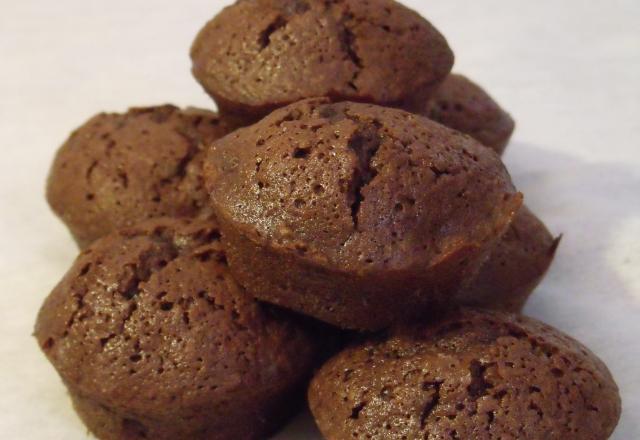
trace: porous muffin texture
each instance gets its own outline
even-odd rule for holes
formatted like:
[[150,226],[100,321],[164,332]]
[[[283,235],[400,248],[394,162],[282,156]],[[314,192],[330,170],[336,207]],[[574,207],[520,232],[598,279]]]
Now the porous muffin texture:
[[388,336],[370,340],[344,350],[323,366],[313,379],[308,392],[310,407],[323,436],[328,440],[361,439],[429,439],[605,440],[610,436],[619,419],[621,404],[616,385],[605,364],[579,342],[540,322],[526,317],[506,313],[466,310],[455,314],[433,325],[418,324],[397,329]]
[[450,71],[453,63],[453,55],[444,38],[432,25],[415,12],[392,0],[242,0],[224,9],[200,31],[191,49],[194,76],[214,99],[222,112],[237,113],[256,120],[277,108],[305,98],[329,96],[336,100],[362,101],[411,109],[423,108],[428,96]]
[[314,351],[312,343],[301,327],[282,316],[277,317],[260,306],[235,283],[228,273],[217,226],[210,221],[196,220],[154,219],[144,223],[112,233],[94,243],[81,253],[69,271],[44,302],[37,319],[35,334],[40,346],[68,388],[76,410],[90,430],[100,439],[262,439],[280,425],[298,403],[295,394],[311,372]]
[[204,168],[205,182],[224,236],[231,270],[238,281],[255,297],[298,311],[343,328],[373,330],[451,302],[459,289],[475,274],[520,207],[521,199],[497,155],[472,139],[415,114],[374,105],[351,103],[332,103],[327,99],[310,99],[279,109],[253,126],[241,129],[212,144]]
[[463,296],[460,302],[466,305],[484,308],[498,309],[515,312],[521,311],[530,295],[543,278],[552,262],[561,238],[554,238],[542,221],[523,205],[506,232],[492,251],[490,257],[481,269],[477,277],[464,289]]
[[481,87],[464,76],[457,74],[450,74],[426,102],[423,109],[420,113],[442,124],[472,136],[483,144],[493,149],[499,154],[503,153],[515,128],[515,123],[511,116]]
[[68,227],[82,249],[96,239],[120,227],[129,226],[146,219],[161,216],[188,217],[209,215],[207,199],[201,180],[202,150],[207,144],[231,131],[233,127],[221,120],[215,113],[196,109],[181,110],[173,105],[133,108],[125,113],[102,113],[93,117],[74,132],[58,151],[50,171],[47,187],[47,200],[54,211]]

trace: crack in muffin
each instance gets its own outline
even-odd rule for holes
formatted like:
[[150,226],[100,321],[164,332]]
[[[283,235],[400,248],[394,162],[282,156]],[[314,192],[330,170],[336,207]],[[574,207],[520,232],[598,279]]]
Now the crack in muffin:
[[202,184],[201,171],[204,146],[233,130],[233,126],[212,112],[196,109],[181,110],[175,106],[165,105],[155,107],[133,108],[125,113],[102,113],[93,117],[74,132],[57,153],[50,171],[47,187],[47,200],[54,211],[68,227],[82,249],[98,238],[114,230],[149,218],[165,216],[182,217],[209,216],[207,197]]
[[343,328],[375,330],[412,315],[418,315],[454,301],[459,289],[473,278],[521,205],[521,195],[514,189],[509,176],[496,154],[468,137],[419,116],[399,110],[357,103],[332,103],[327,99],[310,99],[277,110],[257,124],[239,130],[213,144],[204,167],[205,183],[211,195],[212,206],[224,233],[231,270],[242,285],[257,298],[299,311]]
[[464,309],[431,324],[417,323],[396,328],[389,335],[374,337],[352,346],[337,355],[322,367],[313,379],[308,392],[310,407],[322,434],[327,440],[356,439],[483,439],[563,440],[567,439],[606,440],[612,432],[620,416],[620,400],[617,387],[605,365],[579,342],[534,319],[507,313]]
[[407,108],[422,108],[428,95],[448,74],[453,64],[453,55],[444,38],[431,24],[415,12],[392,0],[340,0],[336,1],[314,0],[244,0],[225,8],[200,31],[191,49],[194,76],[214,99],[223,113],[237,113],[254,122],[274,109],[305,98],[329,96],[336,100],[362,101]]
[[233,438],[260,439],[280,426],[298,406],[297,392],[310,374],[316,355],[315,345],[306,330],[286,316],[262,307],[243,291],[230,276],[217,225],[205,220],[181,220],[162,218],[117,231],[97,241],[80,254],[72,267],[46,300],[39,313],[35,333],[38,342],[68,388],[77,412],[92,432],[101,439],[224,439]]

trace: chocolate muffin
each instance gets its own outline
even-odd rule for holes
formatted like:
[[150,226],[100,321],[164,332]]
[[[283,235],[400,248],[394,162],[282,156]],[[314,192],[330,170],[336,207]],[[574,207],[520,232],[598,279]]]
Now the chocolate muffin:
[[222,112],[240,114],[249,119],[257,120],[274,109],[305,98],[328,96],[337,101],[347,100],[368,102],[411,109],[422,109],[428,96],[450,71],[453,63],[453,55],[444,38],[432,25],[415,12],[392,0],[336,0],[242,0],[224,9],[201,29],[191,49],[194,76],[215,100]]
[[352,346],[336,356],[322,367],[311,383],[308,394],[310,406],[323,436],[328,440],[359,439],[430,439],[606,440],[612,432],[620,416],[621,404],[616,384],[603,362],[577,341],[536,320],[512,314],[466,310],[430,326],[420,324],[399,328],[386,337]]
[[510,177],[496,154],[469,137],[413,113],[366,104],[332,103],[327,99],[310,99],[276,111],[255,125],[239,130],[213,143],[204,167],[205,182],[225,239],[230,268],[239,283],[257,298],[289,308],[343,328],[374,330],[451,302],[460,287],[473,277],[521,205],[521,195],[514,190]]
[[505,233],[493,250],[488,260],[483,266],[475,280],[464,289],[464,298],[460,301],[466,305],[517,312],[521,311],[531,293],[543,278],[553,260],[560,238],[554,238],[543,223],[527,207],[522,207]]
[[123,114],[103,113],[96,115],[74,132],[57,153],[50,172],[47,188],[47,200],[54,211],[68,227],[82,249],[96,239],[120,227],[128,226],[149,218],[163,216],[208,216],[207,199],[201,180],[202,147],[233,129],[213,112],[194,109],[181,110],[171,105],[134,109]]
[[495,150],[498,154],[502,154],[515,128],[514,120],[481,87],[464,76],[457,74],[450,74],[427,101],[423,109],[420,113],[442,124],[472,136],[483,144]]
[[35,333],[39,344],[69,389],[76,410],[90,430],[100,439],[262,439],[281,424],[297,401],[294,396],[310,373],[314,352],[312,341],[298,325],[261,307],[234,282],[228,272],[216,224],[201,220],[155,219],[112,233],[96,241],[79,256],[72,267],[46,300],[39,313]]

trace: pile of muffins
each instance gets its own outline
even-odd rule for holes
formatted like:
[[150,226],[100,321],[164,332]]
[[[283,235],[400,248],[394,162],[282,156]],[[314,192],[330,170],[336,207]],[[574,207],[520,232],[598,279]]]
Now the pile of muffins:
[[193,75],[214,100],[220,112],[164,105],[95,116],[75,131],[57,153],[48,181],[47,199],[82,249],[74,264],[44,302],[34,329],[38,343],[67,386],[75,409],[91,432],[102,439],[265,439],[307,403],[325,439],[606,439],[614,430],[621,408],[617,387],[606,366],[584,346],[559,331],[518,313],[550,265],[559,241],[525,205],[500,158],[514,128],[514,121],[485,91],[464,76],[450,73],[455,58],[442,35],[417,13],[392,0],[238,0],[205,24],[192,46]]

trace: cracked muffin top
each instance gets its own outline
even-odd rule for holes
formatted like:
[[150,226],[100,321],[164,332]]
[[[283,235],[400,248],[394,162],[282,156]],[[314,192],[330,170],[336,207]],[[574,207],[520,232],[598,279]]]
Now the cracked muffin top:
[[606,440],[612,432],[620,415],[620,400],[617,387],[605,365],[579,342],[540,322],[523,316],[494,312],[464,310],[430,326],[418,324],[397,329],[388,336],[355,345],[340,353],[322,367],[310,385],[309,394],[310,407],[324,438],[331,440],[346,439],[465,439]]
[[216,101],[221,110],[261,117],[275,108],[306,98],[326,96],[339,100],[363,101],[407,108],[422,108],[430,91],[445,78],[453,65],[453,55],[444,38],[432,25],[415,12],[392,0],[242,0],[224,9],[201,30],[191,49],[194,76]]
[[309,373],[313,353],[310,341],[301,329],[285,319],[277,319],[248,296],[229,276],[216,225],[209,220],[154,219],[107,235],[81,253],[69,271],[44,302],[37,320],[35,334],[40,345],[72,393],[106,407],[117,414],[129,414],[157,422],[158,417],[177,417],[187,421],[204,417],[208,425],[218,412],[235,421],[234,414],[252,414],[281,391],[290,388]]
[[139,221],[158,216],[186,216],[207,215],[206,195],[203,189],[201,178],[202,151],[203,146],[231,131],[232,127],[222,121],[215,113],[196,109],[181,110],[175,106],[164,105],[155,107],[133,108],[125,113],[103,113],[96,115],[75,131],[58,151],[50,171],[47,188],[47,200],[54,211],[69,228],[80,247],[85,247],[96,239],[120,227],[134,224]]
[[455,129],[471,136],[485,145],[495,150],[498,154],[502,154],[515,128],[515,122],[486,91],[463,75],[450,74],[434,92],[420,113],[448,127]]
[[400,110],[358,103],[332,103],[326,99],[310,99],[276,111],[255,125],[238,130],[213,144],[204,166],[205,184],[211,195],[214,211],[220,220],[256,243],[284,252],[297,253],[301,259],[345,272],[424,270],[457,250],[491,245],[504,232],[521,203],[521,195],[515,191],[508,174],[497,155],[470,138],[417,115]]

